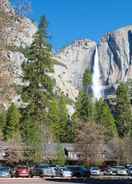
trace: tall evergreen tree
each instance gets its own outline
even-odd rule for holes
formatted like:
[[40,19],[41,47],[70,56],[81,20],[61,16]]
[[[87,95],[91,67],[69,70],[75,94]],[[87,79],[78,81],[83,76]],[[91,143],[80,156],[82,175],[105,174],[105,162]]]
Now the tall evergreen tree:
[[89,69],[86,69],[83,75],[83,82],[82,80],[83,84],[83,91],[89,94],[91,93],[91,87],[90,87],[92,83],[92,75]]
[[129,79],[127,82],[128,92],[128,96],[132,104],[132,79]]
[[[51,98],[53,95],[53,83],[54,83],[49,74],[54,71],[53,70],[53,62],[54,62],[52,58],[51,48],[48,42],[47,25],[47,21],[45,17],[42,17],[40,21],[38,32],[35,34],[33,43],[26,53],[26,56],[28,60],[23,64],[23,81],[25,85],[23,86],[21,94],[23,102],[25,102],[26,106],[24,110],[24,117],[23,122],[28,125],[27,126],[23,126],[23,128],[25,132],[25,138],[26,142],[30,145],[30,142],[33,148],[34,146],[32,145],[38,145],[35,151],[36,151],[36,155],[42,155],[41,153],[39,154],[37,150],[42,150],[42,145],[45,141],[49,141],[47,140],[42,140],[47,137],[45,136],[44,135],[46,131],[47,123],[47,116],[49,109],[49,105]],[[33,136],[31,130],[31,129],[35,130]],[[34,137],[33,142],[31,138],[31,137]],[[39,144],[40,145],[40,149],[38,149]]]
[[58,142],[71,142],[72,140],[72,125],[69,118],[67,109],[65,100],[63,96],[62,96],[57,99],[54,98],[51,102],[51,104],[49,114],[49,119],[52,132],[55,137],[55,140]]
[[116,96],[116,110],[115,115],[117,128],[118,130],[119,136],[123,137],[128,134],[129,134],[132,126],[132,112],[131,107],[130,100],[128,96],[128,89],[126,84],[122,83],[121,83],[118,88],[116,94],[117,98]]
[[105,137],[106,139],[110,139],[117,134],[116,126],[114,117],[113,116],[108,105],[107,104],[103,99],[100,99],[97,103],[96,101],[95,107],[96,111],[95,109],[95,120],[97,124],[99,124],[104,127]]
[[91,85],[92,81],[92,76],[91,72],[87,69],[86,69],[83,76],[83,85]]
[[84,92],[82,91],[81,91],[78,97],[76,104],[76,111],[74,116],[75,116],[80,119],[84,121],[87,121],[92,119],[93,117],[93,104],[91,96],[90,96]]
[[5,139],[9,141],[10,140],[17,136],[19,134],[20,122],[21,115],[19,111],[15,105],[15,104],[12,103],[7,112],[6,125],[5,123],[4,131],[4,135]]
[[4,129],[6,125],[6,111],[1,111],[0,114],[0,137],[3,138],[4,138]]
[[59,114],[60,116],[59,109],[59,104],[58,100],[54,98],[50,103],[50,107],[48,116],[50,127],[53,137],[53,138],[55,141],[56,142],[60,142],[60,136],[62,129],[61,131],[60,120]]

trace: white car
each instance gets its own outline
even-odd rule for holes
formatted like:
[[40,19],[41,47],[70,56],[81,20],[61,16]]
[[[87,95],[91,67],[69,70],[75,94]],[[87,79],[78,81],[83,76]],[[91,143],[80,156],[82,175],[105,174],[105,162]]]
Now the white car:
[[118,175],[128,175],[128,170],[123,166],[117,166],[117,172],[116,170],[117,174]]
[[67,168],[65,167],[61,167],[63,168],[59,168],[61,169],[62,177],[71,178],[72,176],[72,171],[71,171]]
[[101,175],[101,170],[97,167],[91,167],[90,170],[90,174],[92,175],[96,175],[97,176]]

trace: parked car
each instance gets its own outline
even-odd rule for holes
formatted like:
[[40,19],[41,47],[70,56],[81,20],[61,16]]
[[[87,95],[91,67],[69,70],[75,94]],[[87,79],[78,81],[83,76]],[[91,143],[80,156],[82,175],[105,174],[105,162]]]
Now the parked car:
[[128,170],[123,166],[113,166],[109,168],[107,174],[110,175],[128,175]]
[[113,176],[117,175],[117,166],[113,166],[108,169],[108,173],[106,174],[110,175],[114,175]]
[[11,168],[10,167],[2,166],[4,167],[0,167],[0,177],[11,177]]
[[104,176],[105,175],[111,175],[111,167],[106,167],[106,168],[102,170]]
[[32,178],[34,176],[47,177],[51,177],[60,176],[61,175],[60,170],[57,166],[56,168],[56,165],[42,164],[38,165],[36,165],[32,170],[31,174]]
[[25,166],[19,166],[15,168],[14,173],[14,177],[30,177],[31,175],[31,171],[29,167]]
[[101,170],[97,167],[91,167],[90,170],[90,174],[92,175],[96,175],[97,176],[101,175]]
[[66,167],[60,167],[61,175],[63,177],[67,178],[71,178],[72,176],[72,171]]
[[117,166],[117,175],[128,175],[128,170],[123,166]]
[[132,176],[132,167],[128,167],[128,175]]
[[131,166],[132,169],[132,164],[130,163],[131,164],[126,164],[126,167],[128,170]]
[[72,172],[72,176],[75,177],[89,177],[90,175],[89,169],[86,168],[81,166],[67,166],[67,170],[68,169]]

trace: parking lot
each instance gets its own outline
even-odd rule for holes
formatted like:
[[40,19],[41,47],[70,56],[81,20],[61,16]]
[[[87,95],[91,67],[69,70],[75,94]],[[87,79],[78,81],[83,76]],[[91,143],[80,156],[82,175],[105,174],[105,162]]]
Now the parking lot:
[[106,168],[101,170],[99,167],[95,167],[85,168],[81,166],[77,166],[77,165],[61,167],[57,166],[41,164],[42,165],[37,165],[32,168],[30,168],[26,166],[18,166],[14,168],[9,168],[11,167],[4,166],[0,168],[0,184],[132,184],[132,166],[128,166],[128,170],[126,167],[122,166],[115,166]]
[[52,181],[54,180],[50,181],[52,180],[47,180],[39,178],[8,178],[10,179],[6,178],[2,178],[4,179],[0,179],[0,184],[60,184],[60,183],[64,184],[62,183],[66,184],[71,183],[69,184],[73,184],[77,183],[75,184],[86,183],[82,181],[76,181],[78,180],[74,181],[70,181],[64,180],[66,181],[59,180],[55,181],[57,180]]
[[84,181],[80,179],[74,179],[70,180],[64,179],[51,179],[35,178],[1,178],[0,180],[0,184],[132,184],[132,178],[126,177],[117,177],[113,176],[115,177],[92,177],[90,178],[86,181]]

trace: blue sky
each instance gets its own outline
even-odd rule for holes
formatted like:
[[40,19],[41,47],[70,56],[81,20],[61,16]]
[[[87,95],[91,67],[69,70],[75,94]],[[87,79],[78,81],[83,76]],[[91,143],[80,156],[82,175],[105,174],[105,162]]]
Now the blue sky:
[[51,42],[53,47],[57,49],[63,47],[74,40],[82,38],[87,38],[98,41],[104,34],[118,28],[132,23],[132,0],[30,0],[32,3],[32,10],[31,17],[37,22],[42,14],[46,15],[49,23],[49,33],[51,37]]

